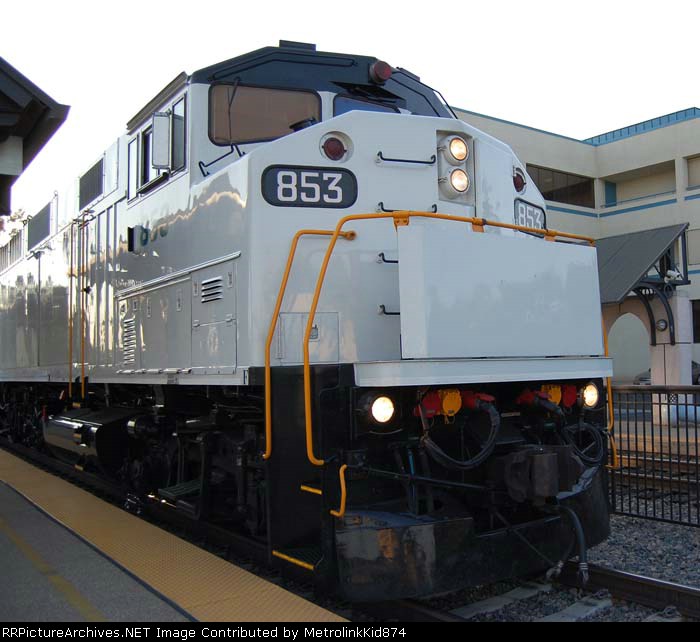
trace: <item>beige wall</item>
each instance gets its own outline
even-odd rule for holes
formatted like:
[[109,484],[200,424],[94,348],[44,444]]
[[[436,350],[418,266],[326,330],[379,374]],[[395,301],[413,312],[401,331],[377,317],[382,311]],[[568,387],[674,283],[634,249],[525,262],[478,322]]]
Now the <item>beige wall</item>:
[[675,167],[671,166],[657,169],[645,176],[640,176],[617,182],[617,199],[618,203],[626,201],[675,191],[676,187]]
[[691,158],[687,159],[688,182],[688,186],[700,186],[700,155],[699,157]]
[[610,355],[614,361],[614,381],[618,383],[632,383],[636,376],[643,373],[651,367],[651,358],[649,346],[649,334],[643,323],[634,314],[625,314],[615,322],[609,334],[609,343]]
[[509,144],[518,157],[525,162],[585,176],[594,176],[596,165],[594,147],[572,139],[524,127],[458,109],[455,110],[462,120]]

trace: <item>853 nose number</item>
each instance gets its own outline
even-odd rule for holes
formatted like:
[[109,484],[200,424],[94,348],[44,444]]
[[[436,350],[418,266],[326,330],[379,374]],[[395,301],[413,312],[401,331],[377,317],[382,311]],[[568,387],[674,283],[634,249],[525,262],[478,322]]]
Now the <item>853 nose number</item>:
[[542,229],[546,229],[546,220],[545,213],[543,209],[526,202],[519,199],[515,201],[515,210],[514,221],[516,225],[531,228]]
[[357,181],[351,171],[336,168],[273,166],[264,170],[262,178],[262,194],[266,201],[274,206],[298,207],[347,208],[354,204],[357,198]]

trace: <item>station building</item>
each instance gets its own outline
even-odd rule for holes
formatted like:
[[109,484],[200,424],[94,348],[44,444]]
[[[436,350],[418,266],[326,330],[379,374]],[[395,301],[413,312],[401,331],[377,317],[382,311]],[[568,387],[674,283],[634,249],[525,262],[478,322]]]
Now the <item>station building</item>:
[[[627,314],[622,306],[604,311],[610,319],[610,351],[615,360],[615,380],[619,383],[632,382],[636,376],[652,367],[655,383],[690,383],[690,379],[697,379],[699,366],[693,378],[689,360],[700,363],[700,108],[690,108],[606,133],[582,141],[465,110],[455,110],[461,119],[508,143],[527,166],[528,173],[548,202],[547,226],[551,228],[585,235],[600,239],[688,223],[683,242],[687,274],[681,280],[691,284],[678,286],[675,299],[682,304],[676,319],[679,350],[672,360],[669,350],[650,348],[650,329],[643,324],[644,315]],[[668,333],[662,322],[656,324],[658,344],[668,344]]]

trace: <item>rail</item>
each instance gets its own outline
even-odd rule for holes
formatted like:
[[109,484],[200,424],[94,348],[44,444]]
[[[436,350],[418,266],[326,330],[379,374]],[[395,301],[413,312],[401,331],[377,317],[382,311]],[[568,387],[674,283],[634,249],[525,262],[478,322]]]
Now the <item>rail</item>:
[[346,483],[345,474],[348,467],[347,464],[343,464],[339,470],[339,479],[341,492],[340,505],[338,510],[331,510],[330,514],[338,518],[344,517],[346,509],[347,494],[346,487]]
[[74,230],[75,222],[71,220],[70,229],[70,257],[69,280],[69,295],[68,318],[68,351],[69,355],[68,362],[68,397],[72,402],[73,392],[73,333],[73,305],[74,273]]
[[86,218],[78,230],[83,230],[81,237],[81,241],[80,260],[81,264],[80,271],[80,290],[81,340],[80,344],[81,366],[81,398],[84,402],[86,398],[85,351],[86,353],[85,339],[86,329],[87,285],[88,276],[87,271],[87,254],[89,230]]
[[[610,442],[612,457],[611,464],[606,467],[610,470],[618,469],[619,464],[617,445],[614,436],[615,421],[614,414],[613,394],[612,389],[612,381],[609,376],[606,380],[607,403],[608,415],[608,426],[607,430]],[[606,357],[609,357],[609,345],[608,336],[604,321],[602,321],[602,328],[604,343],[604,352]]]
[[613,512],[629,516],[690,526],[700,527],[700,386],[614,386],[613,393],[617,427],[618,464],[610,475],[610,502]]
[[[604,589],[609,591],[615,598],[643,605],[655,609],[662,610],[670,606],[676,608],[683,616],[695,619],[700,618],[700,589],[599,566],[591,565],[589,569],[589,580],[585,590],[598,589]],[[568,563],[564,568],[560,581],[569,586],[581,588],[576,565]]]

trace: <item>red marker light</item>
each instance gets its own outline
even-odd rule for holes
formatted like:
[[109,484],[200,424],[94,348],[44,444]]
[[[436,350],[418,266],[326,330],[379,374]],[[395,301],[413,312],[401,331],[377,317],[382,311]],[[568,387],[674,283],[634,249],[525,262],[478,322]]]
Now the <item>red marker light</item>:
[[346,152],[345,146],[340,139],[333,137],[328,137],[323,143],[322,147],[323,151],[328,158],[335,161],[341,160]]
[[578,397],[578,391],[575,385],[564,385],[562,388],[562,405],[567,408],[570,408],[576,404]]
[[377,84],[384,84],[392,76],[393,70],[389,64],[383,61],[375,61],[370,67],[369,71],[370,79]]
[[518,193],[521,193],[525,188],[526,184],[526,180],[524,175],[521,170],[518,169],[514,171],[513,178],[513,183],[515,188]]
[[[423,398],[420,404],[423,410],[423,415],[426,419],[430,419],[441,413],[442,404],[442,400],[437,392],[428,392]],[[414,415],[420,416],[420,412],[417,406],[414,410]]]

